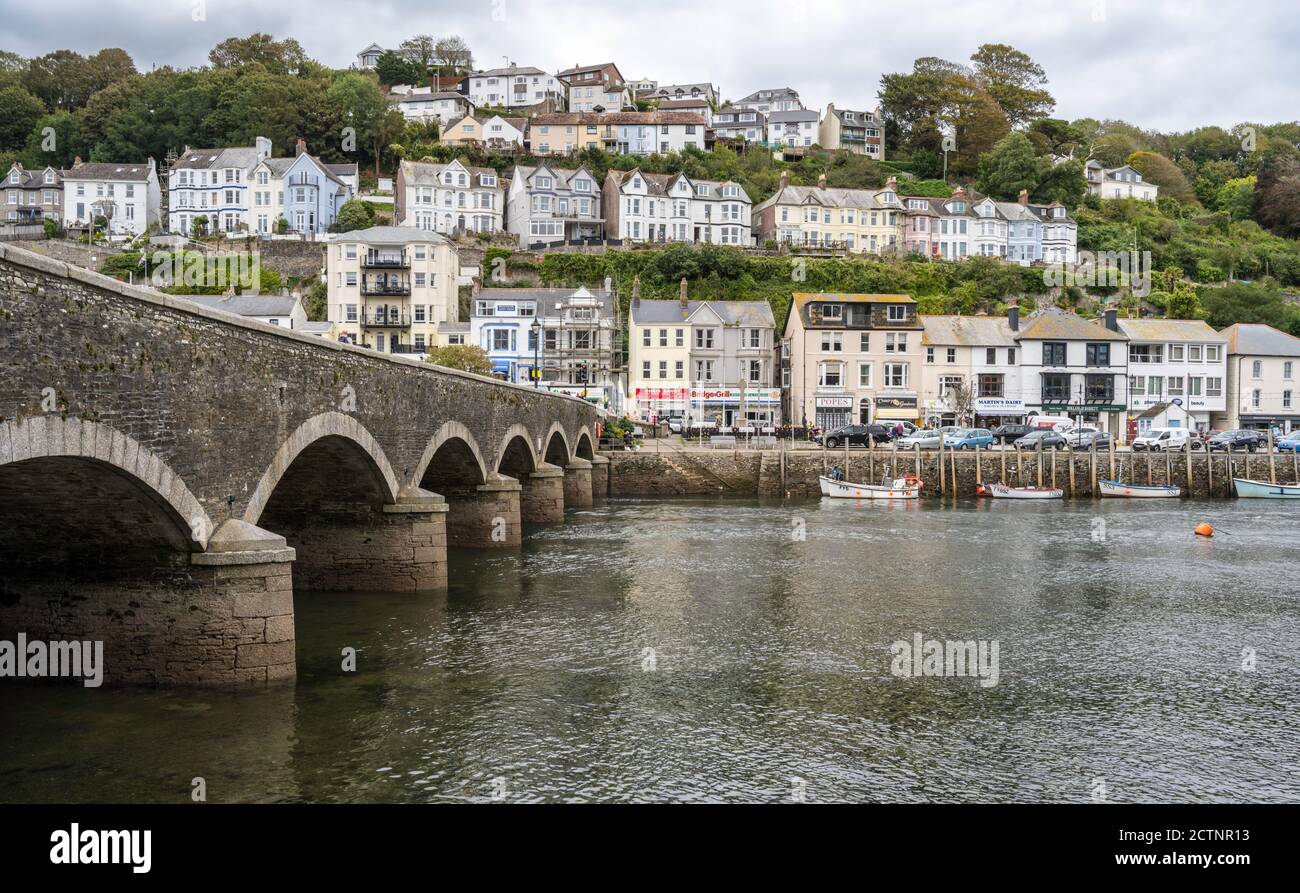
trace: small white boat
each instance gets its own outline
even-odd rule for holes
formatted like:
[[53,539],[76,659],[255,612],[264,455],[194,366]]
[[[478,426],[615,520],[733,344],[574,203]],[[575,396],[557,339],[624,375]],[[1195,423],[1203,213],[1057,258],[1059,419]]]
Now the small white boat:
[[833,498],[856,499],[917,499],[924,484],[915,478],[897,479],[882,485],[869,485],[837,480],[821,475],[820,482],[822,495]]
[[999,483],[991,483],[989,484],[980,484],[977,489],[979,495],[995,498],[1016,499],[1062,499],[1064,495],[1064,490],[1052,488],[1022,487],[1012,487]]
[[1179,498],[1181,494],[1181,488],[1174,486],[1144,486],[1127,484],[1122,482],[1101,480],[1099,484],[1100,492],[1103,497],[1141,498]]
[[1237,497],[1243,498],[1300,499],[1300,485],[1286,485],[1242,479],[1234,479]]

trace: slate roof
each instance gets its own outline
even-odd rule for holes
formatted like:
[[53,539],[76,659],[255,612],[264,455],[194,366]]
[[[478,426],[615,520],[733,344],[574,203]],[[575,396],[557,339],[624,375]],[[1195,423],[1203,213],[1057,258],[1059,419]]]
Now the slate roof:
[[1265,356],[1300,356],[1300,339],[1265,324],[1236,324],[1223,330],[1219,333],[1227,337],[1229,353]]
[[1114,332],[1091,320],[1086,320],[1076,314],[1053,308],[1046,308],[1036,312],[1023,322],[1018,336],[1018,340],[1128,341],[1127,336],[1119,332]]
[[268,295],[238,295],[231,297],[212,295],[186,295],[178,297],[209,308],[248,317],[289,317],[297,305],[297,300],[292,296]]
[[796,123],[821,120],[817,110],[805,109],[803,110],[773,111],[767,114],[768,124]]
[[502,77],[520,75],[525,75],[529,76],[536,75],[549,75],[540,69],[533,67],[514,67],[510,68],[500,68],[474,72],[469,76],[474,78],[487,77]]
[[415,227],[393,226],[375,226],[367,229],[336,235],[333,241],[353,241],[380,244],[402,244],[412,242],[420,242],[445,244],[448,240],[441,235]]
[[1017,347],[1017,342],[1006,317],[944,315],[928,316],[920,317],[925,328],[922,345],[945,346],[996,347]]
[[1132,341],[1170,342],[1203,342],[1222,345],[1227,339],[1202,320],[1178,320],[1154,318],[1144,319],[1134,319],[1118,318],[1118,326]]
[[82,180],[129,181],[146,182],[152,169],[147,162],[126,164],[114,163],[96,163],[84,162],[64,172],[65,179]]
[[561,305],[569,302],[575,298],[595,298],[601,316],[610,318],[614,317],[614,296],[602,289],[589,289],[582,287],[577,289],[567,288],[538,288],[524,289],[502,288],[483,288],[474,296],[475,300],[537,301],[539,308],[539,316],[558,315]]
[[770,306],[766,300],[742,301],[688,301],[684,312],[681,300],[642,300],[631,308],[631,321],[637,324],[684,323],[701,308],[706,306],[721,318],[724,324],[754,328],[775,327],[775,319]]
[[[433,186],[440,185],[439,178],[446,169],[452,166],[453,162],[443,163],[434,163],[403,160],[400,167],[405,174],[404,182],[409,186]],[[461,161],[459,165],[469,172],[472,186],[482,186],[482,176],[497,177],[497,187],[486,188],[498,188],[504,185],[502,177],[492,168],[470,166]]]

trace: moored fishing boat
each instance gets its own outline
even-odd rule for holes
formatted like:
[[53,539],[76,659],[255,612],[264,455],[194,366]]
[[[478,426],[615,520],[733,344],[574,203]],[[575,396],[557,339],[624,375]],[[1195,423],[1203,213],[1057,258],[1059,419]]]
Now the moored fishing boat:
[[840,480],[824,476],[820,476],[821,495],[834,498],[855,499],[917,499],[924,484],[920,480],[910,477],[893,480],[881,485],[869,485]]
[[1105,497],[1138,498],[1177,498],[1181,496],[1181,488],[1174,486],[1156,486],[1134,485],[1116,481],[1102,480],[1098,482],[1101,495]]
[[1021,487],[1012,487],[999,483],[991,483],[987,484],[980,484],[977,489],[979,495],[995,498],[1036,500],[1049,499],[1060,499],[1064,497],[1064,491],[1055,488]]
[[1242,479],[1234,479],[1237,497],[1243,498],[1300,499],[1300,485],[1288,485]]

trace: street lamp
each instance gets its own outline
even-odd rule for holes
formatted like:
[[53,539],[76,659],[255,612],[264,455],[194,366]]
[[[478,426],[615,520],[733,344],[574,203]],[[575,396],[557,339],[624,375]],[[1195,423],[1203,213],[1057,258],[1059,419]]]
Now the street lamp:
[[542,325],[535,316],[530,328],[534,343],[534,363],[533,372],[535,384],[535,389],[540,389],[540,383],[541,375],[539,362],[540,344]]

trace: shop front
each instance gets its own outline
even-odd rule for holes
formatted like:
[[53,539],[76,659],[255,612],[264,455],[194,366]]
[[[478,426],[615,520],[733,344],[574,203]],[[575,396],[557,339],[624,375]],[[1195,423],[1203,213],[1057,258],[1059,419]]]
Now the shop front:
[[887,423],[892,422],[907,422],[915,424],[920,420],[920,401],[918,395],[891,395],[881,396],[876,398],[874,421]]
[[637,413],[642,420],[647,422],[652,419],[685,418],[687,414],[690,390],[686,388],[637,388],[634,392]]
[[823,432],[831,431],[849,424],[853,421],[854,397],[847,396],[819,396],[815,398],[815,426]]
[[1127,407],[1115,404],[1103,403],[1045,403],[1041,408],[1041,415],[1068,417],[1078,425],[1086,425],[1095,427],[1105,431],[1114,432],[1117,437],[1127,432],[1126,417]]
[[780,416],[781,391],[775,388],[690,388],[688,395],[688,424],[694,426],[706,424],[727,428],[751,428],[759,429],[776,427]]
[[1021,399],[997,397],[975,398],[974,405],[975,427],[992,429],[1002,425],[1023,423],[1026,413],[1025,405]]
[[1300,428],[1300,415],[1289,414],[1283,415],[1248,415],[1242,414],[1239,419],[1241,429],[1265,431],[1271,430],[1282,433],[1289,433]]

